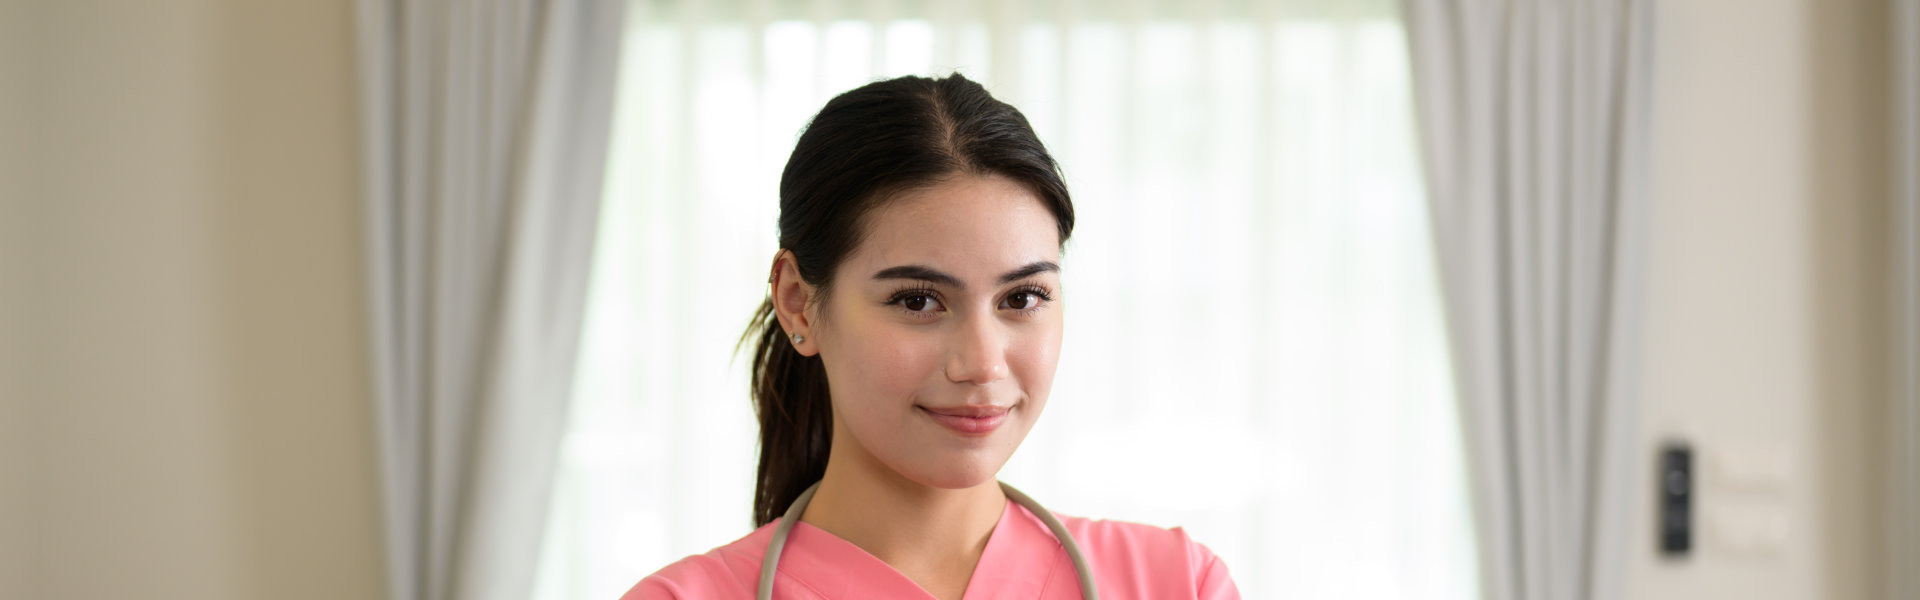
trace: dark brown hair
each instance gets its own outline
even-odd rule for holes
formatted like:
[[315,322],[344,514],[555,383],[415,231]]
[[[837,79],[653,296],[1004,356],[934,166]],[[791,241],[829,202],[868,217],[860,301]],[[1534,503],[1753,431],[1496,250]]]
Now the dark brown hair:
[[[885,199],[962,174],[1004,176],[1029,188],[1056,217],[1061,245],[1070,237],[1074,215],[1068,191],[1057,165],[1021,112],[991,96],[981,85],[955,73],[941,80],[912,76],[874,82],[834,97],[815,117],[800,136],[784,170],[780,186],[779,244],[793,255],[800,278],[815,287],[814,303],[825,299],[836,269],[863,237],[863,218]],[[803,356],[788,343],[769,296],[753,317],[740,343],[752,343],[751,392],[760,426],[760,451],[753,510],[756,528],[782,516],[798,495],[824,475],[833,431],[828,380],[819,356]]]

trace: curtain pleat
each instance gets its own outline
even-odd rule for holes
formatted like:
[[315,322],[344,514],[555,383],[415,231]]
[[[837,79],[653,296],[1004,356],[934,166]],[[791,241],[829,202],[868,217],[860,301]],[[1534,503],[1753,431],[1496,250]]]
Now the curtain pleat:
[[604,167],[623,2],[586,2],[360,0],[359,13],[369,305],[391,598],[402,599],[524,598],[530,592],[559,441],[564,426]]
[[1639,251],[1644,233],[1645,100],[1650,80],[1645,54],[1651,29],[1646,4],[1635,0],[1590,0],[1544,3],[1489,0],[1402,0],[1409,38],[1428,194],[1466,443],[1485,597],[1497,600],[1615,598],[1622,525],[1617,508],[1628,504],[1624,466],[1633,459],[1628,447],[1635,353],[1632,334],[1641,284]]

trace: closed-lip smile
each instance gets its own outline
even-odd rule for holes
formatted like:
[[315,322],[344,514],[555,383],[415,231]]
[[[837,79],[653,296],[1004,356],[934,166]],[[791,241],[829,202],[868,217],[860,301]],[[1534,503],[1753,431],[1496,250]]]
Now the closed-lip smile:
[[926,413],[933,421],[958,433],[969,436],[983,436],[991,433],[1003,422],[1010,411],[1012,407],[987,405],[963,405],[959,406],[935,408],[917,405],[916,408]]

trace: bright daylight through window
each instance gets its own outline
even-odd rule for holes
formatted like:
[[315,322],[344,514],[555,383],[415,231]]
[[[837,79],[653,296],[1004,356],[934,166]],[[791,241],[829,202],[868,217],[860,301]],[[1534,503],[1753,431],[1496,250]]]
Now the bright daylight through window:
[[539,576],[538,598],[614,598],[654,569],[748,533],[757,429],[747,394],[747,358],[733,347],[765,293],[768,262],[775,252],[778,177],[800,127],[831,96],[877,78],[960,70],[1024,112],[1064,168],[1080,219],[1063,260],[1063,290],[1072,297],[1058,374],[1045,416],[1000,476],[1062,513],[1184,527],[1222,558],[1247,598],[1460,599],[1476,597],[1473,537],[1415,143],[1405,39],[1392,2],[1184,3],[712,2],[639,0],[632,6],[602,223],[572,409]]

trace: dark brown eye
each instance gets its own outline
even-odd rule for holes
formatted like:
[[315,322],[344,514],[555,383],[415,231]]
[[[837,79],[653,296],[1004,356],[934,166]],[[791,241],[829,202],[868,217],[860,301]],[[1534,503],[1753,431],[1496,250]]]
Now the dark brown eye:
[[932,318],[945,309],[937,294],[929,290],[909,289],[898,292],[888,300],[887,305],[896,306],[917,318]]
[[1029,292],[1018,292],[1008,297],[1009,308],[1017,310],[1024,310],[1031,307],[1036,301],[1033,294]]

